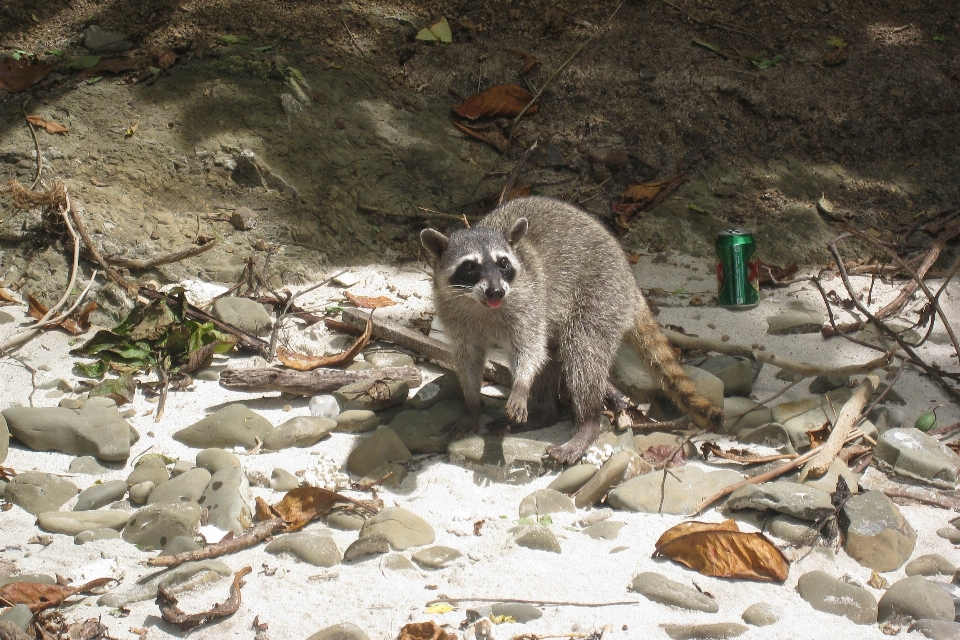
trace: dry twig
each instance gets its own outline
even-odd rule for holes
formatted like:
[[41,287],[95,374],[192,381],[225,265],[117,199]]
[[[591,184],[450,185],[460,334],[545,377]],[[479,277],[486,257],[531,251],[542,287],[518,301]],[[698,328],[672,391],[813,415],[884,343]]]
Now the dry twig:
[[827,471],[849,436],[849,432],[854,428],[854,424],[860,416],[863,408],[879,384],[879,377],[872,375],[865,377],[844,405],[838,414],[829,438],[815,457],[811,459],[801,472],[799,481],[803,482],[808,476],[815,478],[822,476]]
[[186,562],[214,558],[233,553],[251,547],[276,534],[287,526],[282,518],[273,518],[268,520],[256,523],[240,536],[234,537],[219,543],[208,545],[202,548],[173,555],[166,555],[150,558],[146,564],[152,566],[174,567]]

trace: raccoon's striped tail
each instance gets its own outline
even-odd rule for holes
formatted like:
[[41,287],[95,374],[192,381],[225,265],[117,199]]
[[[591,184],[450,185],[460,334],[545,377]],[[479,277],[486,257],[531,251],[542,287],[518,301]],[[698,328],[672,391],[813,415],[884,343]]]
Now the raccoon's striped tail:
[[721,430],[724,420],[723,410],[698,393],[687,373],[678,362],[668,340],[654,319],[642,295],[638,293],[634,326],[628,332],[626,337],[667,397],[679,408],[691,417],[696,424],[705,429],[717,431]]

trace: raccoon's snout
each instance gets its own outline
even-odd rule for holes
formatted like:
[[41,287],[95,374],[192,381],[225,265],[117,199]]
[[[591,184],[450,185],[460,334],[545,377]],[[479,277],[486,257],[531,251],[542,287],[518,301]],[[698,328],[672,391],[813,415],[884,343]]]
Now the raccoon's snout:
[[507,292],[502,286],[490,286],[484,290],[484,303],[491,308],[496,308],[500,306]]

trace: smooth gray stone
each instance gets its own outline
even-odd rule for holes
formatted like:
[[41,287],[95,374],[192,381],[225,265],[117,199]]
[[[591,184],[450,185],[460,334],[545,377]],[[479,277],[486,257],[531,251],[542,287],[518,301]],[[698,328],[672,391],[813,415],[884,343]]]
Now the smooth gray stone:
[[79,491],[77,487],[67,480],[51,474],[29,471],[19,474],[11,479],[5,487],[5,500],[22,508],[33,515],[37,515],[44,512],[56,511],[64,504],[76,496]]
[[920,619],[912,623],[907,630],[909,632],[917,632],[932,640],[957,640],[960,636],[960,623],[950,621],[946,621],[926,619]]
[[954,527],[945,527],[937,530],[937,535],[949,541],[953,544],[960,544],[960,531]]
[[146,504],[149,497],[155,488],[155,484],[151,481],[149,480],[130,486],[129,491],[129,496],[130,500],[133,504],[140,505]]
[[196,468],[196,463],[183,459],[177,459],[175,462],[171,471],[171,478],[176,478]]
[[73,455],[91,455],[103,461],[122,461],[129,457],[131,441],[131,427],[120,415],[115,407],[101,407],[87,402],[79,409],[68,409],[57,407],[12,407],[2,412],[12,436],[29,448],[38,451],[57,451]]
[[[349,545],[344,552],[344,560],[350,562],[362,560],[372,556],[387,554],[390,550],[390,546],[387,540],[381,537],[371,537],[369,538],[359,538]],[[403,558],[411,567],[412,563],[407,558]],[[394,563],[400,563],[399,559],[395,559]]]
[[709,356],[698,368],[708,372],[720,379],[723,384],[725,397],[736,396],[750,396],[755,376],[753,363],[747,359],[726,355]]
[[435,534],[431,525],[418,516],[402,508],[396,507],[383,508],[378,514],[366,520],[360,531],[359,538],[363,539],[378,538],[386,541],[392,550],[401,551],[408,548],[428,545],[433,543]]
[[840,514],[840,523],[846,534],[844,548],[846,553],[862,565],[880,572],[892,571],[901,567],[909,558],[915,546],[917,535],[896,505],[880,491],[876,490],[853,496],[845,502]]
[[[835,458],[825,474],[818,478],[808,478],[801,484],[830,493],[836,492],[838,478],[842,476],[847,484],[848,489],[854,494],[858,493],[858,484],[862,475],[853,473],[849,468],[842,460]],[[793,482],[799,481],[799,470],[798,472],[786,475],[781,479]]]
[[[574,496],[574,503],[577,508],[584,508],[594,505],[604,497],[610,489],[620,484],[628,474],[628,469],[632,467],[636,472],[649,472],[651,469],[650,465],[644,462],[638,453],[632,450],[620,450],[613,454]],[[637,476],[641,473],[629,473],[630,476]]]
[[572,494],[576,492],[597,473],[598,468],[591,464],[580,464],[567,468],[562,472],[546,487],[565,494]]
[[368,635],[359,627],[353,623],[345,622],[328,627],[309,636],[306,640],[369,640]]
[[776,481],[742,487],[731,494],[726,504],[730,509],[735,510],[750,508],[763,511],[772,510],[806,520],[813,521],[833,514],[835,510],[831,502],[830,494],[824,491],[796,483],[783,481]]
[[672,640],[718,640],[736,637],[748,631],[748,627],[739,623],[727,622],[694,625],[674,624],[661,624],[660,626]]
[[342,410],[358,409],[375,411],[387,408],[405,401],[409,393],[409,384],[404,381],[388,381],[386,385],[388,392],[384,398],[375,400],[365,391],[369,385],[369,381],[360,381],[337,389],[333,394],[337,400]]
[[389,427],[398,435],[408,449],[413,453],[440,453],[445,452],[448,444],[448,434],[443,430],[466,412],[464,402],[457,400],[445,400],[436,403],[426,410],[408,410],[399,412],[390,423]]
[[339,404],[337,400],[333,395],[327,394],[312,396],[308,402],[308,408],[312,417],[317,417],[330,419],[334,419],[341,412]]
[[904,625],[917,620],[927,619],[954,622],[955,610],[953,599],[947,590],[935,583],[921,576],[913,576],[902,579],[890,586],[881,598],[878,605],[878,621]]
[[157,556],[171,556],[200,549],[203,546],[193,537],[181,535],[169,539]]
[[177,536],[193,537],[198,533],[201,514],[201,507],[194,502],[178,502],[168,501],[149,505],[134,514],[124,529],[122,536],[125,541],[144,549],[159,549],[164,547],[169,540]]
[[195,379],[203,381],[218,382],[220,378],[220,372],[215,370],[209,369],[205,369],[196,373]]
[[175,433],[172,437],[179,442],[195,448],[231,448],[238,446],[250,449],[256,446],[256,440],[265,441],[268,435],[273,431],[273,427],[268,420],[241,404],[232,404]]
[[127,486],[133,486],[148,481],[152,482],[155,486],[159,486],[167,481],[170,476],[169,472],[166,467],[166,461],[158,455],[146,456],[137,461],[135,467],[126,480]]
[[304,416],[297,416],[286,421],[280,425],[263,440],[264,448],[273,451],[278,451],[292,447],[304,448],[312,446],[333,431],[337,424],[334,420],[322,417]]
[[78,498],[73,510],[78,511],[95,510],[123,498],[127,490],[127,485],[125,481],[121,480],[115,480],[93,485],[79,493]]
[[391,553],[384,556],[381,562],[381,568],[385,570],[401,573],[408,573],[412,576],[418,573],[417,569],[411,560],[402,555],[395,553]]
[[83,42],[84,47],[90,50],[100,53],[117,53],[129,50],[134,47],[134,42],[125,40],[121,34],[117,34],[106,31],[95,25],[92,25],[86,30]]
[[742,618],[747,624],[759,627],[768,626],[775,623],[780,619],[781,609],[767,602],[758,602],[749,606],[742,614]]
[[494,603],[491,607],[491,615],[498,617],[510,617],[517,623],[523,624],[541,618],[543,614],[539,609],[531,605],[523,603]]
[[197,467],[171,479],[154,489],[147,500],[147,504],[153,504],[158,502],[172,500],[196,502],[203,494],[211,479],[211,474],[205,469]]
[[651,572],[643,572],[634,577],[631,586],[632,590],[655,602],[678,607],[683,609],[715,613],[719,611],[719,605],[713,597],[700,591],[695,588],[669,579],[659,573]]
[[403,465],[399,463],[386,463],[379,466],[359,480],[358,484],[365,487],[370,487],[376,484],[381,484],[382,486],[394,488],[399,487],[408,474],[407,468]]
[[26,604],[18,604],[9,608],[0,615],[0,621],[8,622],[13,624],[23,631],[27,630],[33,617],[33,613]]
[[410,355],[394,351],[376,351],[372,352],[364,353],[364,359],[375,367],[379,368],[409,366],[415,366],[415,361]]
[[8,313],[0,311],[0,324],[8,324],[15,321],[15,317]]
[[819,533],[812,522],[784,514],[779,514],[767,520],[766,532],[793,545],[812,545],[819,537]]
[[875,624],[877,620],[878,605],[876,599],[868,590],[837,579],[822,571],[813,571],[802,575],[799,579],[797,588],[800,596],[816,610],[845,617],[858,624]]
[[38,524],[42,529],[52,532],[74,536],[82,532],[101,528],[122,529],[130,519],[130,514],[124,511],[109,509],[96,511],[76,511],[64,512],[54,511],[38,514]]
[[[772,408],[774,421],[783,423],[795,417],[809,413],[819,408],[830,410],[830,414],[825,413],[815,418],[810,418],[810,423],[814,428],[818,428],[822,425],[822,419],[835,419],[836,415],[834,410],[839,410],[842,406],[852,395],[852,390],[844,387],[827,393],[824,397],[807,397],[799,400],[782,402]],[[816,420],[821,420],[818,424]]]
[[225,322],[257,336],[260,330],[272,325],[272,319],[265,309],[264,305],[247,298],[233,297],[223,297],[214,301],[212,309],[214,314]]
[[196,466],[205,469],[212,475],[225,468],[241,468],[241,462],[239,458],[231,452],[218,448],[204,449],[197,453],[196,460]]
[[74,542],[76,545],[80,545],[99,540],[112,539],[120,539],[121,537],[119,530],[108,528],[100,528],[78,533],[74,538]]
[[[248,498],[250,491],[249,482],[241,468],[229,467],[219,471],[213,475],[198,501],[199,506],[208,510],[208,523],[224,531],[230,531],[237,535],[241,534],[254,522]],[[166,483],[171,485],[176,479]]]
[[519,518],[528,518],[562,512],[575,513],[576,509],[573,501],[567,496],[552,489],[547,488],[537,490],[522,499],[519,508]]
[[805,333],[819,333],[825,321],[823,314],[815,310],[803,308],[798,306],[798,308],[789,309],[766,319],[768,324],[767,335],[785,335]]
[[463,400],[462,388],[455,374],[445,374],[422,386],[413,397],[409,401],[410,406],[416,409],[427,409],[434,404],[443,400]]
[[374,412],[365,410],[349,410],[343,412],[335,417],[336,427],[333,431],[348,433],[362,433],[375,430],[379,425],[379,420]]
[[912,560],[904,567],[904,571],[907,576],[912,576],[916,575],[925,576],[944,576],[953,577],[957,570],[956,566],[942,555],[936,554],[926,554],[918,557]]
[[96,458],[92,456],[80,456],[71,461],[67,471],[75,474],[98,475],[108,473],[110,470],[100,465]]
[[455,441],[448,446],[447,451],[451,461],[459,464],[480,465],[478,471],[493,481],[511,484],[522,484],[546,472],[543,462],[548,442],[508,436],[481,436],[471,435]]
[[849,376],[835,377],[816,376],[809,386],[809,392],[818,395],[846,386],[849,380]]
[[880,438],[874,452],[874,458],[881,470],[930,484],[939,488],[951,490],[955,489],[960,471],[960,457],[933,437],[913,428],[896,428],[887,430]]
[[58,402],[58,407],[62,408],[71,409],[79,409],[83,406],[84,402],[82,400],[74,398],[63,398]]
[[734,397],[725,397],[723,407],[724,415],[728,416],[724,430],[726,433],[735,434],[747,429],[752,429],[772,422],[772,410],[749,398],[733,396]]
[[308,532],[300,531],[279,536],[264,547],[267,552],[277,555],[288,552],[300,560],[309,564],[325,568],[334,566],[340,563],[343,557],[329,531],[325,532]]
[[9,438],[9,431],[5,420],[2,414],[0,414],[0,463],[3,462],[8,454]]
[[275,468],[271,475],[270,488],[279,492],[287,492],[300,486],[300,478],[286,470],[279,468]]
[[174,568],[149,574],[128,589],[120,592],[114,591],[101,596],[97,601],[97,605],[113,608],[122,608],[134,603],[152,599],[156,597],[161,586],[168,592],[173,594],[185,592],[232,575],[232,570],[224,562],[217,560],[204,560],[184,563]]
[[626,523],[617,521],[609,520],[588,526],[582,530],[583,533],[596,540],[602,539],[607,540],[613,540],[617,538],[619,534],[619,530],[626,525]]
[[518,526],[512,530],[514,542],[518,546],[531,549],[561,554],[562,550],[560,544],[554,533],[547,527],[537,524]]
[[790,454],[796,454],[797,452],[790,435],[784,427],[780,423],[772,422],[753,428],[743,428],[737,435],[738,442],[745,444],[755,444],[774,448],[783,453]]
[[412,459],[412,455],[397,434],[391,428],[381,428],[359,442],[348,456],[346,467],[348,472],[354,475],[364,477],[381,465],[390,462],[405,462]]
[[678,515],[691,515],[702,500],[729,485],[743,481],[743,476],[735,471],[725,470],[706,472],[692,464],[672,469],[663,481],[663,472],[652,472],[631,479],[610,491],[607,497],[607,502],[611,507],[632,511],[650,513],[658,513],[661,505],[661,486],[664,486],[663,513]]
[[21,574],[14,576],[0,576],[0,587],[14,583],[31,583],[52,584],[56,584],[57,581],[55,577],[42,574]]
[[347,511],[340,509],[334,509],[329,513],[325,519],[325,523],[332,528],[341,530],[352,531],[359,531],[362,527],[366,520],[361,516],[351,511]]
[[458,558],[462,556],[461,552],[453,548],[437,545],[421,550],[413,554],[412,559],[423,567],[430,569],[438,569],[447,567]]

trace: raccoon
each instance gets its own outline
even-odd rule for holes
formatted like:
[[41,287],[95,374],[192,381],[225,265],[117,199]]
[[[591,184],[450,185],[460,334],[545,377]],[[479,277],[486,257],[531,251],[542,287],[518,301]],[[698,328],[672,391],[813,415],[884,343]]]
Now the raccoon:
[[576,433],[566,444],[550,446],[549,454],[558,461],[572,463],[580,458],[601,432],[601,415],[609,371],[622,339],[626,337],[669,398],[704,429],[722,426],[723,410],[698,394],[658,326],[634,280],[626,255],[615,238],[592,216],[572,205],[546,196],[514,199],[497,208],[472,228],[458,230],[447,236],[430,227],[420,232],[421,243],[434,260],[434,307],[452,341],[456,370],[463,390],[468,414],[452,427],[455,433],[477,430],[479,422],[482,374],[487,352],[492,344],[510,345],[513,382],[505,413],[512,423],[530,428],[546,427],[558,420],[561,389],[570,396]]

